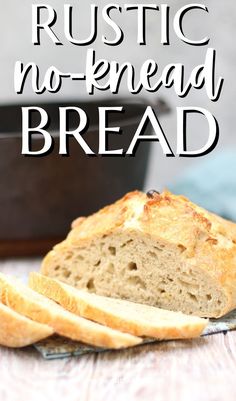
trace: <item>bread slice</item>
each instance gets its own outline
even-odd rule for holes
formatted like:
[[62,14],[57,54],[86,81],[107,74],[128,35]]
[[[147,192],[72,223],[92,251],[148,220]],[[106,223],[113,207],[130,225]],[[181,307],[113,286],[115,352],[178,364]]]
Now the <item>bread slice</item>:
[[1,303],[0,304],[0,345],[11,347],[24,347],[46,338],[53,334],[53,329],[47,325],[38,323],[31,320],[21,315],[10,308]]
[[57,245],[44,259],[41,270],[42,274],[58,279],[77,288],[101,295],[123,299],[205,317],[220,317],[236,307],[236,224],[225,220],[195,205],[184,197],[174,195],[166,191],[161,194],[150,192],[146,194],[136,191],[126,195],[122,199],[87,218],[79,218],[73,223],[72,230],[64,241]]
[[50,278],[34,272],[30,274],[29,286],[33,289],[57,302],[68,310],[76,314],[116,329],[139,336],[145,336],[160,339],[172,339],[191,338],[199,336],[207,325],[208,321],[198,317],[185,315],[179,312],[173,312],[141,304],[131,302],[97,295],[76,289],[55,279]]
[[0,286],[2,294],[2,302],[17,312],[35,321],[46,324],[52,327],[56,333],[66,337],[92,345],[109,348],[119,348],[132,346],[141,343],[142,339],[129,334],[118,331],[83,318],[65,310],[58,304],[40,294],[25,286],[21,282],[11,277],[0,275]]

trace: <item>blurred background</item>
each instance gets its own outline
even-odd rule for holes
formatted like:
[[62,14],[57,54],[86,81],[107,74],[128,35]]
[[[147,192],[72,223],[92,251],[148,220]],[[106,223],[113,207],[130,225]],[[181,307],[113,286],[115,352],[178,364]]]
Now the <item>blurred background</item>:
[[[145,175],[145,180],[132,181],[139,187],[146,189],[155,188],[160,190],[166,187],[189,196],[192,200],[228,218],[236,220],[236,209],[235,205],[236,193],[236,162],[235,158],[236,140],[234,132],[236,120],[235,105],[236,82],[235,78],[236,56],[235,46],[236,28],[236,4],[234,0],[207,0],[203,2],[208,8],[209,14],[199,11],[188,12],[184,20],[184,30],[193,40],[205,36],[211,37],[208,46],[191,46],[179,41],[173,30],[173,17],[178,9],[189,2],[181,0],[167,0],[170,7],[170,46],[160,45],[160,14],[156,12],[147,12],[147,46],[136,45],[137,25],[137,17],[135,12],[129,12],[129,18],[125,18],[125,14],[112,13],[124,32],[124,41],[118,47],[105,46],[101,40],[101,35],[109,35],[109,28],[103,21],[100,13],[97,40],[88,47],[75,46],[67,42],[63,35],[63,1],[47,0],[47,4],[52,5],[57,11],[58,19],[54,29],[63,42],[64,46],[55,46],[45,33],[41,35],[41,46],[33,46],[31,42],[31,7],[32,1],[9,0],[1,5],[0,22],[0,106],[15,104],[38,104],[38,102],[70,102],[76,104],[89,100],[85,92],[83,83],[65,82],[58,94],[34,95],[30,86],[26,84],[23,95],[15,95],[13,85],[14,65],[17,60],[27,63],[31,61],[36,62],[42,73],[52,64],[62,71],[80,71],[84,69],[87,47],[95,48],[97,58],[115,59],[120,62],[129,61],[135,65],[138,71],[141,64],[147,59],[153,58],[159,65],[160,72],[167,63],[180,62],[186,66],[186,74],[190,73],[194,66],[204,62],[207,47],[216,48],[216,76],[225,78],[220,100],[211,103],[204,90],[193,90],[183,99],[177,97],[173,89],[163,89],[153,94],[142,93],[132,97],[123,84],[118,95],[113,95],[112,100],[129,97],[131,101],[143,100],[149,104],[158,104],[158,98],[163,99],[170,109],[170,113],[163,113],[160,105],[160,121],[173,150],[176,151],[176,106],[197,106],[206,108],[217,118],[220,129],[220,138],[216,149],[209,154],[198,158],[165,158],[158,143],[152,143],[147,166],[145,159],[139,164],[143,171],[137,170],[138,159],[132,161],[132,166],[125,166],[125,159],[121,158],[124,168],[120,173],[120,180],[125,179],[127,168],[136,170],[135,174]],[[70,0],[70,4],[74,6],[74,36],[85,37],[89,35],[90,6],[92,2],[85,0]],[[192,117],[188,127],[188,137],[191,150],[199,148],[205,143],[208,133],[206,121],[200,116]],[[14,194],[14,181],[9,190],[10,196],[1,196],[0,203],[2,211],[10,199],[12,205],[22,203],[21,207],[28,210],[29,219],[39,219],[39,211],[31,210],[32,202],[37,202],[37,198],[28,202],[19,196],[19,190]],[[114,196],[104,196],[90,206],[88,212],[114,199],[124,188],[104,176],[106,186]],[[6,191],[5,186],[10,183],[7,171],[11,169],[18,170],[17,163],[13,164],[0,163],[0,192]],[[47,196],[67,198],[71,195],[69,189],[60,188],[61,178],[68,181],[67,177],[55,173],[54,178],[58,191]],[[94,184],[94,172],[96,167],[90,159],[86,184],[77,196],[83,199],[86,190]],[[68,213],[68,206],[64,209],[65,220],[69,221],[76,214],[84,213],[75,204],[72,212]],[[32,158],[25,168],[30,174],[23,179],[25,173],[20,175],[22,180],[35,179],[29,167],[40,163]],[[57,210],[51,202],[49,213],[57,219],[62,213],[61,205]],[[43,232],[32,226],[25,231],[26,237],[33,229],[33,237],[43,237]],[[96,92],[93,98],[105,99],[109,92]],[[43,185],[47,172],[51,168],[49,163],[44,169],[43,176],[38,186]],[[9,208],[5,224],[8,226],[12,214]],[[58,237],[65,231],[64,223],[58,229]],[[99,12],[108,1],[99,0]],[[73,183],[71,177],[71,189],[82,184],[78,181]],[[25,190],[32,194],[35,190],[30,184]],[[131,179],[127,184],[127,188],[133,189]],[[55,232],[49,230],[48,236],[55,237]],[[16,221],[20,212],[11,219]],[[116,4],[124,5],[120,0],[116,0]],[[113,189],[114,184],[118,188],[117,193]],[[139,158],[143,149],[140,144]],[[25,218],[23,211],[21,227]],[[55,160],[59,170],[59,159]],[[47,187],[45,191],[54,192]],[[139,3],[151,3],[143,0]],[[66,170],[65,161],[62,170]],[[14,230],[15,221],[10,230]],[[135,3],[129,0],[124,3]],[[115,165],[116,172],[120,167]]]

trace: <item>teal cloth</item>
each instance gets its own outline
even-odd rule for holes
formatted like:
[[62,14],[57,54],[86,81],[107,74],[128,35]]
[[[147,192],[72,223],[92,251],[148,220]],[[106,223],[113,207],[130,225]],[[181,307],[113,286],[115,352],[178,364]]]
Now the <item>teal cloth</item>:
[[209,210],[231,220],[236,221],[236,148],[219,152],[202,161],[198,166],[185,173],[174,183],[168,186],[173,193],[182,194],[186,196],[192,201]]

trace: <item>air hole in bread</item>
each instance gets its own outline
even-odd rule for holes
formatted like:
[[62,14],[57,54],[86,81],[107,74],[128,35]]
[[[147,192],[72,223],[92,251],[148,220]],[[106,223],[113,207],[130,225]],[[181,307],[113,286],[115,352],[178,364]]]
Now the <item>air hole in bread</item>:
[[60,268],[59,264],[58,266],[57,264],[54,269],[56,271],[58,271]]
[[123,248],[127,245],[133,242],[133,240],[131,239],[127,241],[120,246],[122,248]]
[[113,274],[114,272],[114,264],[113,263],[109,263],[106,270],[107,270],[108,273]]
[[81,255],[77,255],[76,259],[77,257],[77,259],[82,261],[83,259],[84,261],[84,257]]
[[163,246],[157,247],[159,246],[154,246],[154,249],[161,252],[162,251],[164,251],[162,250],[166,247],[164,246]]
[[134,262],[129,262],[128,265],[128,269],[132,271],[133,270],[137,270],[137,264]]
[[186,247],[184,245],[180,244],[178,244],[178,248],[179,248],[181,253],[183,253],[186,249]]
[[134,286],[138,286],[142,288],[142,289],[146,289],[146,285],[145,284],[141,278],[137,276],[130,276],[127,281],[128,281],[128,283]]
[[212,300],[212,295],[211,294],[207,294],[206,297],[208,301]]
[[88,290],[93,291],[95,290],[94,280],[92,278],[87,282],[87,286],[86,284]]
[[116,248],[112,246],[109,246],[108,249],[111,255],[115,256],[116,254]]
[[209,242],[213,245],[217,245],[218,244],[218,240],[216,238],[208,237],[206,240],[206,242]]
[[187,293],[189,297],[192,301],[197,302],[197,298],[196,295],[193,294],[189,292],[187,292]]
[[71,272],[69,270],[65,269],[63,271],[63,277],[65,278],[69,278],[71,274]]
[[99,266],[101,262],[101,260],[99,260],[93,265],[95,266]]
[[68,260],[72,258],[72,254],[67,254],[65,258],[65,260]]
[[158,255],[154,252],[150,251],[148,251],[148,255],[154,258],[158,257],[156,256]]
[[77,281],[80,281],[81,280],[81,276],[77,275],[73,278]]
[[161,285],[166,285],[167,284],[167,280],[166,279],[162,279],[160,282]]

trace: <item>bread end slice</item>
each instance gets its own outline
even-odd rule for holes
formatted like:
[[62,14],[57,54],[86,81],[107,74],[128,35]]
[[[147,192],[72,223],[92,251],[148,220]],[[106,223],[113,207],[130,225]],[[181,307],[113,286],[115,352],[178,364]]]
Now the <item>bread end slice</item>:
[[47,325],[38,323],[31,320],[26,317],[21,315],[5,305],[0,302],[0,344],[7,347],[11,347],[15,348],[20,347],[24,347],[46,338],[53,334],[53,329]]

